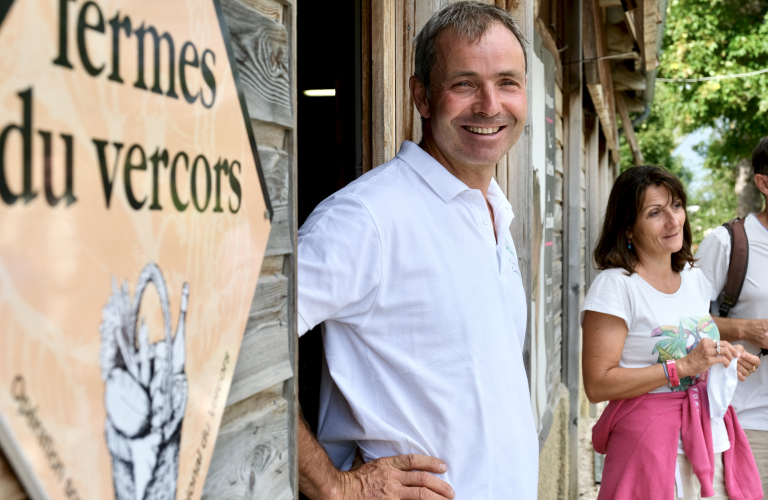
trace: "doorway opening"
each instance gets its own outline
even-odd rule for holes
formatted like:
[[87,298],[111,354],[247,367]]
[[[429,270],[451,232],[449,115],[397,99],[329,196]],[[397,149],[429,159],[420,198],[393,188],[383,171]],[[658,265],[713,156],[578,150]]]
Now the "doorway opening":
[[[299,0],[297,7],[297,131],[297,216],[299,228],[319,203],[354,180],[362,174],[363,155],[362,122],[362,4],[362,0],[340,0],[331,6],[326,3],[309,0]],[[299,401],[305,418],[313,432],[317,433],[320,383],[323,355],[321,331],[319,325],[300,339],[298,367]]]

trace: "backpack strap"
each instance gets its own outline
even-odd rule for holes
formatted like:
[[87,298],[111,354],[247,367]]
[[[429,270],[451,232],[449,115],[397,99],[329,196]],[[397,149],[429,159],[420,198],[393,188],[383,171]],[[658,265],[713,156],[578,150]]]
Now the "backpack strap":
[[732,307],[737,303],[744,284],[748,266],[749,249],[748,244],[748,240],[744,226],[744,219],[738,217],[722,225],[728,230],[731,243],[731,252],[728,271],[725,285],[719,297],[720,306],[719,311],[721,317],[727,317]]

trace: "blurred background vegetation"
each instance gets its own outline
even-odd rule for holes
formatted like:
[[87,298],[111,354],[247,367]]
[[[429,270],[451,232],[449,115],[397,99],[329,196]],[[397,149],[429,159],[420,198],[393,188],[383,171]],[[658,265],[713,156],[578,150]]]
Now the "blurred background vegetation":
[[[659,165],[678,175],[688,187],[689,211],[695,246],[714,228],[736,216],[761,210],[763,200],[751,179],[751,152],[762,137],[768,135],[768,72],[759,75],[694,82],[656,82],[655,97],[649,118],[635,130],[646,164]],[[670,0],[663,46],[657,75],[659,79],[689,79],[746,73],[768,68],[768,0]],[[694,150],[704,158],[703,166],[692,167],[671,154],[687,135],[700,130],[711,130],[709,137],[695,146]],[[631,152],[623,133],[621,139],[621,171],[633,166]]]

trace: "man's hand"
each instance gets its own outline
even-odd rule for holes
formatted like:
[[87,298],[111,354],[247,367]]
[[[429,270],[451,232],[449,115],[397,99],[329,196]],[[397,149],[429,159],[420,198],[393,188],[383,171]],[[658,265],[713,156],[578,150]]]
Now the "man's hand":
[[768,319],[757,319],[755,320],[746,320],[746,323],[743,328],[742,339],[753,344],[755,346],[768,349]]
[[720,333],[721,339],[733,342],[741,340],[746,341],[758,347],[768,349],[768,319],[756,319],[752,320],[723,317],[713,317]]
[[341,472],[335,468],[324,449],[313,435],[300,411],[300,420],[298,424],[298,444],[299,490],[312,500],[452,500],[455,496],[453,490],[448,484],[429,473],[444,473],[447,468],[443,461],[433,457],[413,454],[380,458],[364,464],[353,470]]
[[452,500],[456,495],[450,485],[429,473],[444,473],[447,467],[445,463],[437,458],[415,454],[409,454],[382,458],[366,463],[354,470],[339,473],[341,484],[339,500]]

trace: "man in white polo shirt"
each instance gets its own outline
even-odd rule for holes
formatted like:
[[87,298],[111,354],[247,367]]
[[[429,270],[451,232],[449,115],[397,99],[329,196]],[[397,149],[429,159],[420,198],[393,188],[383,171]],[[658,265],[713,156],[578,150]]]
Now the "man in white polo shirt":
[[[717,316],[720,306],[718,298],[726,284],[731,254],[731,242],[726,227],[718,227],[702,242],[696,255],[699,265],[713,286],[713,315],[722,339],[742,343],[748,352],[757,355],[764,349],[768,349],[768,203],[761,213],[748,215],[743,223],[748,241],[748,261],[747,272],[738,302],[731,308],[726,318]],[[756,373],[737,385],[732,404],[747,437],[760,473],[764,491],[768,493],[768,369],[760,368]],[[753,151],[752,160],[754,171],[754,181],[764,197],[768,200],[768,137],[764,137]]]
[[525,333],[527,305],[509,226],[513,218],[511,206],[492,177],[497,163],[519,138],[526,121],[526,57],[519,28],[507,11],[475,1],[449,5],[433,16],[417,37],[415,75],[410,82],[411,95],[423,119],[423,141],[418,145],[406,140],[395,158],[371,171],[321,203],[298,232],[298,295],[299,335],[322,322],[325,353],[317,441],[302,421],[299,426],[299,489],[311,499],[535,499],[537,494],[538,448],[522,354]]

